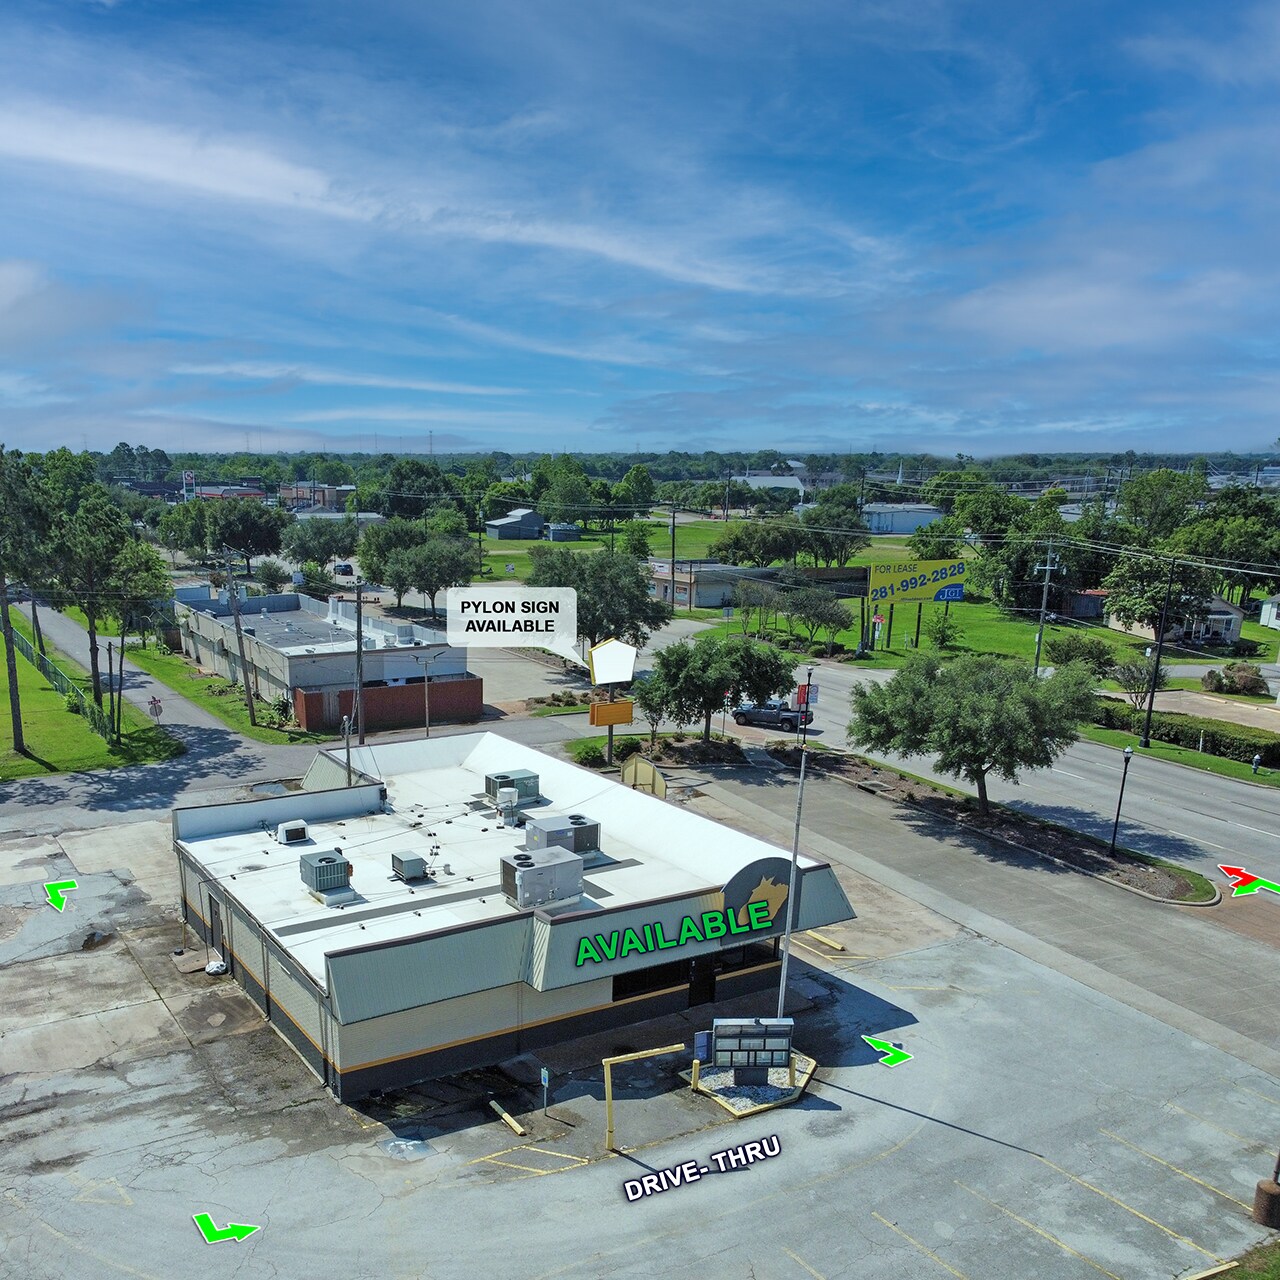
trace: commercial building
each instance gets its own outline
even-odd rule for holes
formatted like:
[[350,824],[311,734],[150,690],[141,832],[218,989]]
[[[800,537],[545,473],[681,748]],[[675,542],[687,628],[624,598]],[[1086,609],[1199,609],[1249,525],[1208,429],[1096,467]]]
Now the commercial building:
[[527,508],[519,508],[510,512],[507,516],[486,522],[485,528],[488,536],[503,540],[537,540],[541,538],[546,521],[538,512]]
[[[335,732],[352,710],[356,675],[355,604],[332,597],[326,604],[295,592],[249,598],[241,589],[240,610],[248,678],[256,694],[268,700],[287,698],[302,729]],[[444,631],[381,619],[366,613],[362,623],[365,728],[371,730],[419,726],[429,718],[436,722],[478,720],[483,710],[483,681],[468,671],[466,650],[448,647]],[[226,590],[214,594],[208,584],[178,590],[173,603],[183,650],[191,659],[229,680],[243,683],[232,605]],[[426,705],[428,679],[430,706]]]
[[504,1059],[577,1036],[759,989],[767,1012],[778,977],[778,940],[790,908],[794,928],[809,929],[849,919],[854,913],[829,864],[801,856],[794,901],[788,905],[789,856],[773,846],[494,734],[477,733],[351,749],[351,786],[341,749],[320,751],[297,793],[268,799],[174,810],[173,833],[185,919],[314,1072],[343,1100]]
[[729,565],[709,560],[676,560],[673,574],[671,560],[651,559],[649,563],[649,592],[657,599],[673,604],[675,608],[686,607],[716,608],[733,605],[736,585],[745,578],[767,579],[777,575],[773,569]]
[[875,502],[865,504],[862,511],[863,518],[870,532],[874,534],[895,534],[910,533],[943,517],[944,513],[937,507],[923,503],[888,503]]

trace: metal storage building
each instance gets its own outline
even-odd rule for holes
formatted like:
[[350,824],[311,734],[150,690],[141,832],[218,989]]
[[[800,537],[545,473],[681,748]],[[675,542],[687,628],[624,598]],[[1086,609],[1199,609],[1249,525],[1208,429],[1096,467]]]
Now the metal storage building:
[[[493,734],[479,733],[352,749],[352,786],[341,749],[320,751],[298,793],[267,799],[174,810],[173,831],[185,919],[316,1074],[343,1100],[511,1057],[542,1045],[777,984],[777,939],[784,928],[789,855],[778,848]],[[830,866],[802,855],[792,926],[810,929],[850,918],[854,914]]]

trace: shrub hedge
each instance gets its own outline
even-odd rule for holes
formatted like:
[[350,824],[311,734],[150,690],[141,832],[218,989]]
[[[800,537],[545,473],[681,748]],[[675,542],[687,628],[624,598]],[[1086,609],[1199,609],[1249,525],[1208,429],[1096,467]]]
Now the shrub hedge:
[[[1151,722],[1151,737],[1160,742],[1199,750],[1203,733],[1203,749],[1206,753],[1248,763],[1256,753],[1261,755],[1263,763],[1269,766],[1280,766],[1280,736],[1264,729],[1176,713],[1155,712]],[[1146,711],[1114,699],[1098,697],[1095,701],[1094,723],[1101,727],[1141,734]]]

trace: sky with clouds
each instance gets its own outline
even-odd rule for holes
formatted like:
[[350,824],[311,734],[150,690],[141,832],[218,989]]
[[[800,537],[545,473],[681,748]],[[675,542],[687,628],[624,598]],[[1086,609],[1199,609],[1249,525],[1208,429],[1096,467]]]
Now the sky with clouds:
[[109,448],[120,440],[174,449],[345,448],[437,451],[779,448],[791,452],[906,449],[983,454],[1074,449],[1263,449],[1277,438],[1280,4],[898,0],[679,1],[371,0],[356,4],[171,0],[40,0],[0,9],[0,440],[12,448]]

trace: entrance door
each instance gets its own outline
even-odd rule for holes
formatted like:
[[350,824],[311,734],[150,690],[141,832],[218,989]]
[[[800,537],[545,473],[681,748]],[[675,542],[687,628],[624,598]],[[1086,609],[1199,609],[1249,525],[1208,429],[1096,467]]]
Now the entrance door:
[[690,1007],[715,1001],[716,980],[715,958],[711,956],[702,956],[691,959],[689,986],[689,1003]]
[[219,903],[211,897],[209,901],[209,908],[210,914],[209,918],[210,934],[209,943],[211,951],[216,952],[221,959],[222,957],[223,931]]

